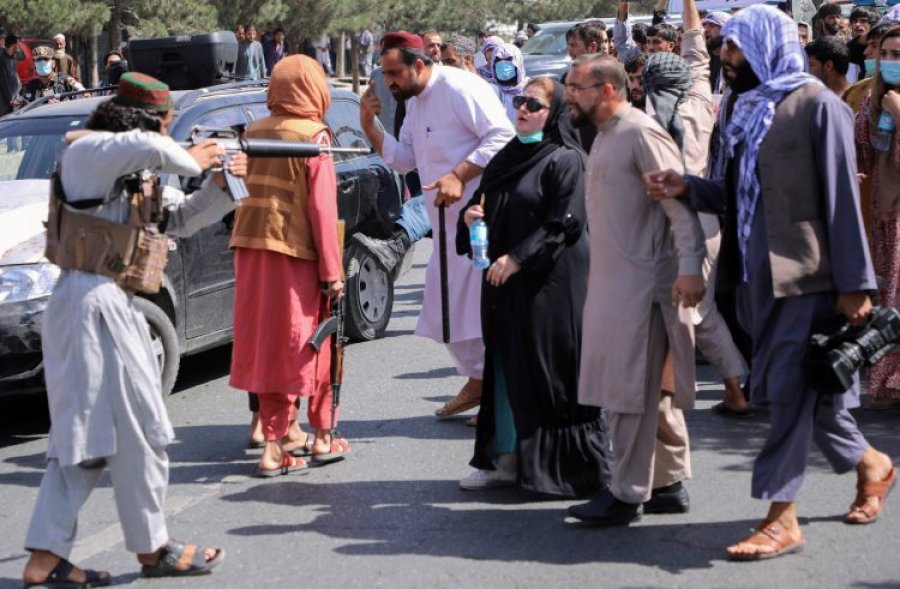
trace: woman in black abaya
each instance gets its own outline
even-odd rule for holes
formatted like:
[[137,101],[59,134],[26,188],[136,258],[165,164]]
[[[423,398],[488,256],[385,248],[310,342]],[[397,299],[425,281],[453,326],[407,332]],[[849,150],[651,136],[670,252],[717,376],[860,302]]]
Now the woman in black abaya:
[[546,77],[530,81],[516,103],[516,137],[486,166],[479,188],[458,220],[457,249],[461,255],[471,255],[467,226],[481,216],[488,226],[490,267],[485,271],[482,293],[482,328],[486,347],[484,391],[479,415],[474,457],[470,464],[477,470],[459,483],[465,489],[479,489],[517,484],[537,492],[567,497],[595,494],[609,478],[609,450],[606,425],[599,409],[577,404],[582,310],[586,294],[589,257],[585,221],[584,185],[585,155],[570,124],[562,86]]

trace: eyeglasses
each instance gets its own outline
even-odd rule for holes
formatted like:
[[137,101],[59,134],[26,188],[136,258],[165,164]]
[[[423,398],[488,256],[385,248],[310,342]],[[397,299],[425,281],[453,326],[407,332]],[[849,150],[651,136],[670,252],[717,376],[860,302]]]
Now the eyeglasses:
[[602,86],[604,84],[598,83],[594,83],[592,84],[583,85],[569,84],[565,84],[564,88],[567,92],[574,93],[577,91],[587,90],[588,89]]
[[524,105],[527,111],[533,113],[539,112],[540,110],[549,108],[549,106],[532,97],[520,96],[513,97],[513,105],[515,109],[519,109]]

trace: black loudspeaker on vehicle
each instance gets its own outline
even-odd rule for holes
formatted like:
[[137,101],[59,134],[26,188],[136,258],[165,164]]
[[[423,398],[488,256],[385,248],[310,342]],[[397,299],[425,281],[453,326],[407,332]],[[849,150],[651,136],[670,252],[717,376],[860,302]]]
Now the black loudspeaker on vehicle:
[[173,90],[191,90],[232,81],[238,54],[238,41],[232,31],[219,31],[207,34],[167,37],[151,39],[134,39],[130,41],[128,50],[129,60],[132,70],[152,76],[166,83]]
[[810,346],[805,363],[806,374],[811,384],[822,394],[832,395],[842,393],[852,386],[854,374],[863,366],[871,366],[878,362],[900,342],[900,310],[888,307],[874,307],[870,315],[862,325],[851,327],[842,316],[831,318],[821,323],[811,337]]

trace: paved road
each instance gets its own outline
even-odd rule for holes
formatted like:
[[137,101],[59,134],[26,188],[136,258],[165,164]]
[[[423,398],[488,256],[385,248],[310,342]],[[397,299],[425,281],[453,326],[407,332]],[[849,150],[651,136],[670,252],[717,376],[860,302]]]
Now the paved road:
[[[722,394],[710,371],[704,368],[697,409],[688,415],[693,443],[694,479],[689,485],[694,507],[688,515],[650,516],[631,528],[606,530],[578,527],[564,521],[564,509],[570,502],[539,500],[515,489],[473,494],[459,490],[456,481],[467,473],[474,431],[458,420],[437,423],[430,414],[462,385],[441,346],[412,336],[422,290],[424,253],[420,247],[417,265],[399,282],[393,316],[386,339],[348,348],[343,432],[352,439],[355,454],[345,462],[303,474],[266,481],[250,478],[257,455],[245,449],[247,412],[242,394],[227,387],[228,348],[185,360],[178,389],[167,402],[179,439],[171,448],[171,483],[167,506],[172,537],[224,545],[228,557],[215,574],[190,582],[198,587],[332,586],[337,587],[838,587],[877,588],[900,587],[900,497],[894,497],[883,519],[871,527],[849,527],[839,520],[854,495],[854,477],[829,475],[821,455],[814,455],[800,501],[807,542],[806,552],[767,563],[729,563],[723,559],[723,546],[745,534],[763,513],[764,505],[749,498],[749,466],[765,432],[764,419],[736,422],[713,415],[708,409]],[[47,422],[41,402],[21,400],[0,404],[0,588],[16,587],[26,556],[21,546],[41,475]],[[124,551],[108,479],[84,508],[75,559],[85,565],[110,569],[118,583],[157,588],[187,586],[185,580],[142,580],[132,557]],[[900,462],[900,415],[861,414],[861,423],[872,441]]]

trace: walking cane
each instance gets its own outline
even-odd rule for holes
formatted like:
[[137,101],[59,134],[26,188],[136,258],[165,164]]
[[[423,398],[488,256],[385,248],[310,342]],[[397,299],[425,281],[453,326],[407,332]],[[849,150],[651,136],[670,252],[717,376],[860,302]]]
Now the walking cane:
[[446,239],[445,212],[445,207],[442,203],[438,208],[439,216],[439,251],[440,273],[441,299],[442,323],[442,339],[445,344],[450,342],[449,302],[448,289],[448,275],[447,262]]

